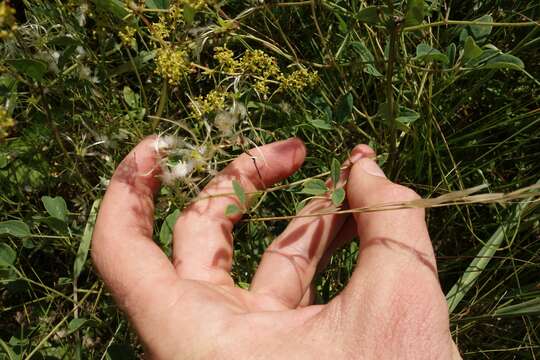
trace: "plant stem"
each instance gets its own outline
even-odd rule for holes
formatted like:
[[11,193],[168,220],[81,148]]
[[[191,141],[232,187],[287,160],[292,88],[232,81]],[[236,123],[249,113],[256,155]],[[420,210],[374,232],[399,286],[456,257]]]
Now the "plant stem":
[[504,27],[521,27],[536,26],[540,26],[539,22],[532,21],[528,22],[517,22],[513,23],[503,22],[490,22],[472,21],[450,20],[443,20],[436,22],[411,26],[403,28],[402,32],[407,32],[420,30],[432,27],[452,25],[470,25],[481,26]]
[[[388,121],[390,126],[389,135],[389,162],[390,168],[389,175],[392,176],[393,171],[397,157],[396,150],[397,135],[396,116],[394,93],[392,83],[394,68],[397,56],[396,47],[396,43],[400,30],[400,26],[394,17],[389,22],[390,38],[388,60],[386,70],[386,98],[388,109]],[[390,12],[394,11],[392,1],[389,1]]]

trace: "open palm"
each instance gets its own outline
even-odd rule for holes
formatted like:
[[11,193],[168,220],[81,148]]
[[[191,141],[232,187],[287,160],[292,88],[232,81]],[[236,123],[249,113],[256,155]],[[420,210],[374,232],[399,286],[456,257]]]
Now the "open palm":
[[[241,215],[225,216],[227,205],[238,203],[235,196],[211,196],[232,193],[232,179],[238,180],[247,191],[262,189],[289,176],[301,166],[305,156],[305,147],[299,139],[291,139],[256,148],[236,159],[215,177],[178,219],[174,229],[172,262],[152,240],[154,203],[154,195],[159,187],[158,168],[159,155],[154,146],[156,139],[151,137],[144,140],[124,159],[114,174],[102,204],[93,236],[92,257],[95,265],[120,307],[125,311],[143,343],[148,358],[164,359],[440,359],[460,358],[449,332],[447,307],[438,282],[434,255],[421,208],[358,214],[348,218],[343,215],[295,218],[266,251],[249,290],[236,287],[230,275],[233,253],[232,227]],[[374,151],[361,144],[354,149],[342,175],[342,181],[347,180],[347,202],[353,208],[384,202],[409,200],[418,197],[415,193],[386,179],[375,163],[368,158]],[[361,239],[357,268],[344,291],[327,305],[312,305],[311,282],[318,268],[322,267],[334,249],[355,235]],[[304,214],[328,208],[332,202],[326,199],[313,200],[302,210]]]

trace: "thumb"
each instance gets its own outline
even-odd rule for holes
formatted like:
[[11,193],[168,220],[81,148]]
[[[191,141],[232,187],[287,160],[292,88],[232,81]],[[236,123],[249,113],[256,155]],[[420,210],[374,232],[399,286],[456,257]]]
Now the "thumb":
[[[361,247],[365,248],[383,240],[391,240],[399,243],[401,247],[408,249],[417,255],[422,255],[431,267],[435,267],[432,245],[428,234],[424,216],[424,210],[420,208],[392,210],[374,211],[382,204],[398,203],[416,200],[420,198],[414,191],[408,188],[394,183],[387,179],[384,173],[374,160],[363,158],[354,164],[351,170],[347,186],[347,196],[349,204],[352,209],[359,208],[368,208],[367,211],[354,213],[355,218],[358,225],[357,231],[361,241]],[[370,212],[369,208],[373,208]]]
[[[424,218],[424,210],[419,208],[404,209],[354,213],[360,242],[359,255],[356,267],[348,285],[336,301],[353,321],[350,325],[353,332],[363,328],[373,330],[371,340],[386,339],[385,347],[380,351],[392,353],[392,349],[417,348],[418,344],[425,344],[429,350],[423,358],[437,358],[455,348],[449,333],[447,305],[438,280],[434,254]],[[347,197],[351,208],[365,208],[386,203],[403,202],[418,199],[418,195],[411,189],[394,183],[387,179],[382,171],[374,161],[366,158],[358,161],[352,167],[347,186]],[[389,356],[382,355],[376,357],[385,358]]]
[[[424,209],[418,208],[407,209],[360,212],[354,214],[357,225],[357,231],[360,241],[358,264],[350,283],[350,290],[355,292],[377,278],[378,285],[384,285],[388,289],[403,285],[412,281],[416,284],[420,282],[424,286],[428,286],[432,292],[442,293],[438,281],[434,252],[428,232],[424,217]],[[387,179],[378,165],[372,159],[364,158],[355,163],[351,170],[347,186],[347,196],[350,209],[372,207],[387,203],[404,202],[419,199],[418,195],[411,189],[394,183]]]

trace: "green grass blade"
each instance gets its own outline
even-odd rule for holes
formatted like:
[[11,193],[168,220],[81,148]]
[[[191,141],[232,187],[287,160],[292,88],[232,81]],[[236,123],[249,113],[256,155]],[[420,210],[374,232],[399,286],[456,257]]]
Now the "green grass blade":
[[77,253],[74,263],[73,271],[74,271],[73,278],[78,278],[83,268],[87,258],[92,236],[99,206],[101,199],[96,199],[93,203],[84,231]]
[[519,224],[519,220],[532,198],[528,198],[516,205],[509,221],[499,227],[477,254],[463,274],[446,295],[446,299],[449,307],[449,312],[452,313],[460,303],[466,294],[476,282],[489,263],[492,257],[499,248],[501,244],[508,234]]

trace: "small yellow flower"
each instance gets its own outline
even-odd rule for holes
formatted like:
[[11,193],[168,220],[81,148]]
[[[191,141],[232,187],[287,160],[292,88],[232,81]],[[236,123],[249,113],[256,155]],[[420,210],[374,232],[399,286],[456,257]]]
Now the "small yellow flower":
[[119,36],[122,42],[125,46],[132,47],[134,48],[136,45],[136,41],[135,37],[136,29],[132,27],[128,26],[125,26],[123,30],[119,32]]
[[279,77],[279,81],[281,82],[280,88],[285,90],[300,91],[306,88],[313,87],[318,83],[319,79],[317,72],[309,72],[306,68],[301,68],[288,75]]
[[247,50],[243,56],[240,62],[241,67],[247,72],[249,72],[255,75],[262,76],[265,78],[275,77],[281,74],[276,59],[268,55],[261,50]]
[[15,124],[15,123],[14,119],[10,116],[9,115],[7,109],[4,108],[6,107],[0,106],[0,139],[7,137],[8,133],[8,132]]
[[267,81],[262,80],[255,82],[254,87],[254,88],[256,92],[264,97],[267,96],[270,90],[268,84],[267,86]]
[[170,28],[165,22],[161,21],[152,24],[150,28],[150,32],[152,36],[161,41],[163,41],[167,39],[170,35]]
[[190,63],[186,51],[181,49],[176,49],[169,46],[157,49],[155,61],[156,64],[156,68],[155,72],[167,80],[171,85],[177,82],[185,75],[189,73],[190,69]]
[[226,101],[230,96],[230,94],[226,92],[222,91],[218,89],[214,89],[208,93],[205,97],[200,96],[194,99],[191,105],[192,109],[192,114],[197,118],[202,118],[206,115],[224,109]]
[[5,39],[13,35],[12,34],[17,28],[16,20],[14,16],[16,11],[11,7],[5,2],[0,3],[0,39]]
[[236,72],[236,71],[240,64],[234,59],[234,55],[233,51],[228,49],[225,47],[217,47],[213,49],[215,53],[214,57],[222,67],[224,71],[232,73]]

